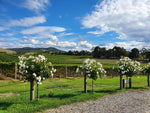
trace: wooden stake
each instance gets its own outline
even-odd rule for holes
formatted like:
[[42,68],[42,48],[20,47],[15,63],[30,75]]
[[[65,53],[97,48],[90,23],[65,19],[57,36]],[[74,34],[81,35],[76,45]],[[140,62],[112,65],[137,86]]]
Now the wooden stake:
[[149,75],[148,73],[147,78],[148,86],[150,86],[149,79]]
[[17,77],[17,63],[15,63],[15,80]]
[[84,93],[87,93],[87,77],[85,73],[84,76]]
[[120,75],[120,91],[122,88],[122,75]]
[[39,99],[39,84],[37,84],[37,102]]
[[66,75],[65,73],[65,78],[67,78],[67,64],[65,67]]
[[35,85],[34,80],[31,80],[30,83],[30,100],[33,100],[34,98],[34,93]]
[[94,92],[93,86],[94,84],[93,78],[92,81],[92,92]]

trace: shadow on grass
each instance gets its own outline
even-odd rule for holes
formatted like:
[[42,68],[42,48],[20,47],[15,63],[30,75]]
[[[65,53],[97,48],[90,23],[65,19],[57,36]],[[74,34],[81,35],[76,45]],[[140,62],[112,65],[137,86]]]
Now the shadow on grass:
[[[92,92],[93,91],[91,90],[87,90],[87,93],[91,93],[95,92],[96,93],[103,93],[112,94],[117,92],[121,90],[118,88],[115,89],[107,89],[95,90]],[[80,93],[84,93],[84,91],[79,91]]]
[[121,89],[118,88],[116,89],[102,89],[98,91],[94,91],[97,93],[104,93],[111,94],[116,93]]
[[40,96],[40,98],[56,98],[63,99],[73,97],[77,95],[73,94],[63,94],[55,95],[52,93],[47,94],[49,95],[45,95],[45,94]]
[[0,103],[0,110],[8,110],[6,109],[14,103],[1,102]]
[[131,88],[127,88],[130,89],[137,89],[138,91],[138,89],[142,90],[149,89],[146,87],[133,87]]

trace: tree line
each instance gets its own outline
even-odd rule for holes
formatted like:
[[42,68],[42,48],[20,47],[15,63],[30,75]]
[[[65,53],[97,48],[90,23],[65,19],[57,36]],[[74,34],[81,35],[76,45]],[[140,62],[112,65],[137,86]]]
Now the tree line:
[[97,46],[93,48],[92,51],[92,56],[95,58],[101,58],[114,59],[118,59],[122,57],[120,56],[128,57],[132,59],[141,60],[149,60],[150,62],[150,50],[145,48],[142,48],[140,51],[138,48],[134,48],[130,51],[128,51],[122,47],[118,47],[116,46],[111,49],[106,50],[106,48],[102,48],[98,46]]
[[58,54],[73,55],[81,56],[86,55],[91,55],[95,58],[99,58],[112,59],[118,59],[122,57],[120,56],[128,57],[132,59],[139,60],[149,60],[150,62],[150,49],[142,48],[140,51],[138,48],[134,48],[130,51],[127,50],[122,47],[115,46],[111,49],[108,49],[108,50],[105,48],[99,47],[101,46],[95,46],[97,47],[93,47],[91,52],[86,50],[78,51],[79,50],[71,51],[71,50],[67,52],[60,53]]

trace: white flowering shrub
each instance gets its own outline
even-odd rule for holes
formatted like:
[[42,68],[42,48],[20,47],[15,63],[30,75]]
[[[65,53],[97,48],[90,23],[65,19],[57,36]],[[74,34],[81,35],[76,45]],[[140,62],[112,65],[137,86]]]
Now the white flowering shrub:
[[134,61],[127,57],[123,57],[125,58],[121,58],[117,63],[119,67],[118,70],[118,71],[122,77],[123,76],[131,77],[137,74],[139,70],[140,71],[141,70],[140,66],[140,62]]
[[57,70],[53,68],[52,69],[52,64],[51,62],[47,62],[47,59],[44,57],[46,56],[40,55],[36,56],[28,56],[30,57],[21,56],[17,57],[19,58],[19,72],[24,74],[27,80],[29,81],[33,80],[31,81],[35,81],[38,83],[36,84],[41,84],[44,79],[45,81],[45,77],[46,78],[53,76],[53,73]]
[[150,63],[149,63],[144,67],[143,72],[147,74],[150,74]]
[[106,73],[106,72],[103,68],[101,63],[97,62],[95,61],[97,60],[90,59],[86,59],[83,63],[83,65],[79,67],[83,70],[84,70],[86,76],[88,76],[88,77],[93,79],[94,80],[95,80],[99,77],[103,75],[105,76],[107,75],[105,75]]

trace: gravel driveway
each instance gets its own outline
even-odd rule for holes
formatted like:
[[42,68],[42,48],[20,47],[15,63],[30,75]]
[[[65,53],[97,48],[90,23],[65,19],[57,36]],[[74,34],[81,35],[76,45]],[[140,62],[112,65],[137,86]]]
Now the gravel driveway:
[[94,101],[89,101],[85,102],[77,103],[70,105],[61,106],[61,107],[55,109],[51,109],[44,112],[49,113],[150,113],[150,91],[129,91],[127,92],[110,95],[105,96],[98,100]]

